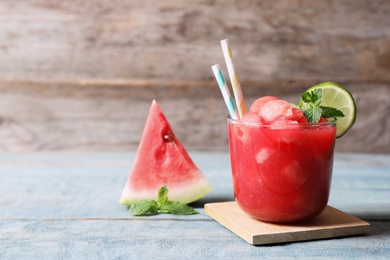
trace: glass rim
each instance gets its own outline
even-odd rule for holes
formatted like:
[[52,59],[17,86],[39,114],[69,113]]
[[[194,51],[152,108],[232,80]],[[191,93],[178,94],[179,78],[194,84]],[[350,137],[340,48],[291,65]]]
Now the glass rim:
[[277,124],[273,124],[265,123],[257,121],[254,121],[242,119],[234,119],[229,115],[228,114],[227,119],[228,124],[241,124],[253,126],[276,127],[274,126],[281,127],[285,126],[288,127],[294,126],[297,127],[309,127],[318,126],[316,127],[323,126],[336,126],[336,124],[337,120],[335,119],[330,120],[326,122],[308,123],[303,123],[293,122]]

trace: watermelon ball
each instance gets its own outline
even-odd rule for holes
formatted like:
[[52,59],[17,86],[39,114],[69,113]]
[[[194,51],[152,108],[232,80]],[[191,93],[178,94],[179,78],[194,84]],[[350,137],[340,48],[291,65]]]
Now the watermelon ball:
[[278,100],[278,98],[273,96],[263,96],[265,97],[261,97],[254,101],[251,106],[249,112],[250,113],[258,114],[260,110],[263,106],[263,105],[272,100]]
[[271,123],[285,119],[289,117],[293,114],[291,105],[289,102],[282,100],[272,100],[267,102],[260,108],[259,115],[264,123]]
[[303,112],[299,109],[295,108],[292,108],[292,115],[286,118],[288,120],[293,121],[300,122],[304,123],[305,121],[303,120],[306,120],[307,121],[305,117],[304,116]]
[[249,112],[247,113],[243,116],[243,120],[245,121],[256,122],[260,123],[261,121],[261,120],[257,113],[253,113]]

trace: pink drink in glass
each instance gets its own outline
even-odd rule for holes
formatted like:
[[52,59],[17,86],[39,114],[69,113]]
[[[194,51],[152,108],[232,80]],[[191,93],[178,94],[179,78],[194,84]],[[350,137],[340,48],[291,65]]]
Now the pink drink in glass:
[[235,198],[241,209],[252,217],[256,219],[268,222],[297,222],[309,220],[319,215],[327,205],[330,189],[332,173],[334,148],[336,131],[335,122],[323,122],[311,124],[309,123],[287,122],[280,124],[267,124],[263,122],[243,119],[235,120],[228,118],[228,133],[234,193]]

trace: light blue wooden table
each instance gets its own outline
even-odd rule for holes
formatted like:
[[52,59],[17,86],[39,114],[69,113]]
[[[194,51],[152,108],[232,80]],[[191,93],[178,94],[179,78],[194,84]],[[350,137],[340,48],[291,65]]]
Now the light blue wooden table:
[[130,217],[127,207],[117,204],[135,154],[128,154],[46,153],[48,154],[0,154],[0,259],[258,259],[267,258],[288,259],[293,258],[310,259],[323,257],[327,259],[390,259],[390,155],[344,154],[336,154],[331,195],[329,204],[345,212],[365,220],[371,224],[371,230],[368,234],[359,236],[265,246],[252,246],[207,216],[203,210],[204,203],[227,201],[233,200],[228,153],[190,153],[193,159],[213,186],[213,192],[193,205],[201,214],[188,216],[158,215],[150,217]]

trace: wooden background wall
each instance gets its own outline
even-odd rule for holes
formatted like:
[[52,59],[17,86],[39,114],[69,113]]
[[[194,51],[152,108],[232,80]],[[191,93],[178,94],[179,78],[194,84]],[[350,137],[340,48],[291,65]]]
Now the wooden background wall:
[[390,0],[326,0],[322,1],[300,0],[259,1],[245,0],[197,0],[191,1],[161,0],[0,0],[0,151],[33,151],[82,150],[99,151],[136,150],[152,98],[157,100],[179,138],[188,150],[227,150],[226,121],[227,110],[212,74],[210,66],[218,62],[226,72],[219,41],[228,37],[231,44],[235,62],[248,106],[257,96],[276,95],[293,102],[297,101],[301,92],[312,85],[324,81],[335,81],[349,89],[355,97],[358,109],[358,117],[354,128],[345,136],[337,141],[336,151],[351,152],[390,153]]

